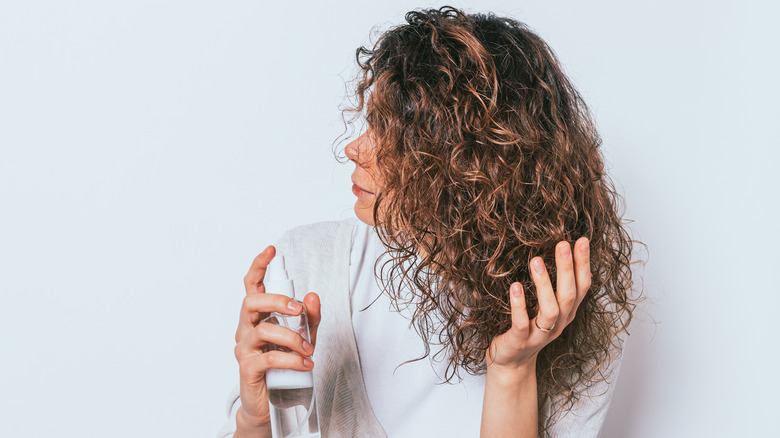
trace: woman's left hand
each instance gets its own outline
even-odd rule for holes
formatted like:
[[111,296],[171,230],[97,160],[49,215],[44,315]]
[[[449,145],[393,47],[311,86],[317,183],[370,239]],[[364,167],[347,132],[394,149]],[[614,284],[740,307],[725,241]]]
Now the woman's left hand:
[[536,357],[540,350],[560,335],[562,331],[573,319],[580,304],[591,285],[591,279],[588,238],[582,237],[576,241],[573,250],[568,242],[560,241],[554,250],[557,270],[556,294],[541,256],[531,259],[529,271],[536,289],[539,308],[537,316],[529,320],[523,288],[519,282],[513,283],[510,288],[510,296],[512,325],[508,331],[495,337],[486,353],[488,369],[511,372],[518,369],[535,368]]

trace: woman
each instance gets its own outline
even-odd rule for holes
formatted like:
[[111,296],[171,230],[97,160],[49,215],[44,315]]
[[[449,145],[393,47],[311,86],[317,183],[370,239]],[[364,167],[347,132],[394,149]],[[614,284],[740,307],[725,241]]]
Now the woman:
[[[270,436],[264,372],[272,367],[314,371],[323,436],[566,436],[587,437],[599,434],[613,389],[624,335],[632,314],[631,243],[617,211],[617,196],[604,170],[599,137],[583,100],[563,73],[551,49],[522,23],[490,14],[468,14],[447,6],[408,13],[405,24],[386,31],[371,50],[361,46],[355,55],[362,72],[357,88],[356,116],[364,110],[369,129],[346,147],[346,156],[357,165],[352,178],[357,220],[328,222],[296,227],[256,257],[245,278],[246,294],[235,339],[241,381],[230,401],[225,437]],[[258,323],[269,311],[297,314],[304,310],[283,296],[264,293],[263,274],[278,248],[285,255],[298,291],[319,291],[304,296],[314,342],[309,344],[293,331]],[[295,353],[263,352],[269,342],[290,348]]]

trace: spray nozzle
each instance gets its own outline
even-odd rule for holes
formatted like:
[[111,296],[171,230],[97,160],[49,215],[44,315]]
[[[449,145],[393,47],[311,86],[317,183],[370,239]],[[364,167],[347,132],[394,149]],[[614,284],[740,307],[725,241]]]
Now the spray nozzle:
[[270,262],[266,269],[265,278],[266,276],[266,281],[273,281],[286,280],[289,278],[286,269],[284,255],[277,254]]
[[265,285],[266,292],[284,295],[290,298],[294,298],[295,295],[293,282],[289,277],[286,269],[284,256],[278,253],[267,266],[263,282]]

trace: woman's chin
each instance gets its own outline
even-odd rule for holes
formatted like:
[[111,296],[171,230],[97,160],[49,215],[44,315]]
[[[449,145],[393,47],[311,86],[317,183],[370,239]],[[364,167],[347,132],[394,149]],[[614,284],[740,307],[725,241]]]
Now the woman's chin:
[[363,222],[370,226],[374,226],[373,213],[373,208],[366,208],[359,205],[361,201],[358,201],[354,207],[354,211],[358,219]]

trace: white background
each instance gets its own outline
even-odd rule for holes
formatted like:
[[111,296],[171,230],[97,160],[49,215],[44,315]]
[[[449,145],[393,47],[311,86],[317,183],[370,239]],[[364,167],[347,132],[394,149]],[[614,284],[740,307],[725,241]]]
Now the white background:
[[[347,1],[267,3],[260,1],[1,1],[0,10],[0,437],[213,437],[224,420],[224,398],[237,377],[233,337],[243,292],[242,279],[253,257],[292,225],[352,216],[351,165],[339,165],[331,148],[345,145],[340,109],[355,68],[353,51],[376,31],[401,23],[406,10],[440,3]],[[601,132],[609,169],[625,199],[632,232],[649,247],[644,275],[645,301],[634,327],[603,437],[700,437],[777,436],[776,340],[778,241],[778,104],[777,5],[743,2],[489,1],[451,3],[470,12],[492,11],[525,21],[551,45],[593,110]]]

